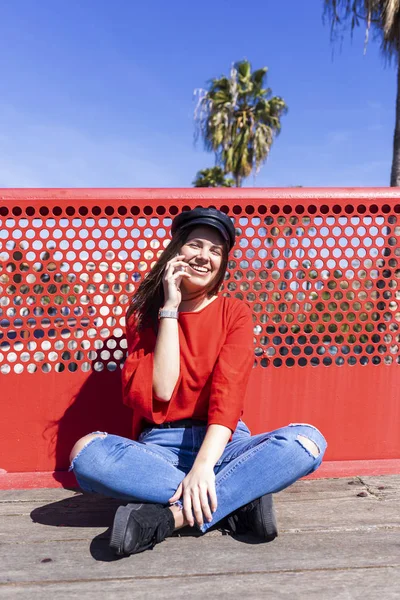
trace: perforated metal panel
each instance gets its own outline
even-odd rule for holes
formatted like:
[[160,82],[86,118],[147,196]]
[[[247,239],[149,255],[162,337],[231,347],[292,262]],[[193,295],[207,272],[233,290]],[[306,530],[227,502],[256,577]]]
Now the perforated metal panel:
[[[238,237],[230,260],[222,292],[246,300],[254,311],[255,366],[316,366],[393,363],[399,360],[398,258],[400,251],[398,205],[333,205],[259,205],[219,207],[232,216]],[[64,371],[114,370],[122,363],[126,346],[124,334],[126,308],[136,288],[168,243],[171,219],[179,210],[178,206],[148,205],[64,206],[60,204],[51,208],[45,205],[2,206],[0,210],[1,310],[0,370],[2,374]]]
[[[252,306],[254,323],[254,367],[247,397],[246,420],[259,431],[297,420],[313,422],[323,430],[329,441],[329,458],[400,457],[398,383],[400,312],[399,308],[400,196],[396,191],[260,190],[3,190],[0,206],[0,370],[8,414],[0,440],[0,456],[7,456],[0,468],[23,470],[65,468],[72,441],[95,427],[129,435],[129,416],[115,408],[120,394],[120,372],[126,352],[125,312],[136,288],[169,241],[170,224],[176,213],[198,206],[215,206],[231,216],[237,230],[237,242],[231,254],[221,293],[241,298]],[[32,444],[39,444],[35,457],[31,453]]]

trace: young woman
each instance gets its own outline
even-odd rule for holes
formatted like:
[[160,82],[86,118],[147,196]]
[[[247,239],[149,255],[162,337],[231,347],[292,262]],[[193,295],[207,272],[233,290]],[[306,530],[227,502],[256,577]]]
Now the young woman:
[[76,443],[71,453],[71,465],[81,489],[129,501],[117,510],[112,530],[110,545],[120,555],[134,554],[150,548],[185,525],[196,526],[203,532],[226,517],[227,527],[236,532],[248,531],[265,541],[275,539],[277,531],[271,496],[319,467],[327,444],[320,432],[310,425],[293,424],[271,432],[252,436],[241,418],[245,393],[253,363],[253,333],[252,312],[245,302],[219,293],[227,267],[228,255],[235,242],[235,230],[229,217],[216,209],[198,208],[179,214],[172,222],[172,240],[135,293],[127,317],[128,355],[122,371],[124,402],[133,408],[132,440],[101,432],[89,434]]

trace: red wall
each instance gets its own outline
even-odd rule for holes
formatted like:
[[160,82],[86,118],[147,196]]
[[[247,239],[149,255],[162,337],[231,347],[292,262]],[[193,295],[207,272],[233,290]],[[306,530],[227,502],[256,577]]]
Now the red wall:
[[1,190],[0,197],[0,355],[2,414],[0,421],[0,471],[48,471],[66,469],[69,450],[78,437],[93,430],[105,430],[129,436],[131,415],[120,399],[120,368],[125,349],[123,337],[124,313],[136,285],[168,239],[170,219],[184,207],[217,206],[233,217],[238,235],[223,292],[243,298],[253,307],[255,331],[255,365],[246,399],[245,420],[255,433],[291,422],[311,422],[322,430],[329,442],[327,460],[400,459],[399,410],[399,310],[398,306],[400,207],[400,193],[396,189],[342,190],[255,190]]

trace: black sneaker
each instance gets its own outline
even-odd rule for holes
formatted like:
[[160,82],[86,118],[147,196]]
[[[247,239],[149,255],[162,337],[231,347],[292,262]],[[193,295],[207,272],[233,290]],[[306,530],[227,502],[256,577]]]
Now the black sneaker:
[[278,534],[276,517],[273,502],[272,494],[267,494],[259,498],[238,509],[233,513],[227,517],[228,530],[232,533],[239,534],[251,533],[257,537],[267,542],[276,538]]
[[139,553],[154,547],[154,545],[162,541],[174,532],[174,518],[172,512],[168,509],[159,504],[132,504],[118,508],[114,520],[110,541],[110,547],[119,555],[127,555]]

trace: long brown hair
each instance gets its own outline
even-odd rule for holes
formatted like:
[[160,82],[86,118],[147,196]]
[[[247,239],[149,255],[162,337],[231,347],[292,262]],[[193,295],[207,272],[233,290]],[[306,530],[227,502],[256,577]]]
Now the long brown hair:
[[[154,265],[149,273],[145,277],[140,284],[132,299],[126,315],[127,322],[134,316],[136,320],[136,327],[139,330],[148,325],[152,325],[156,332],[158,328],[158,310],[163,306],[164,302],[163,276],[166,264],[170,260],[179,253],[180,249],[185,244],[190,232],[197,226],[177,230],[168,245]],[[227,242],[224,240],[223,244],[221,265],[217,274],[210,288],[206,293],[209,298],[217,293],[223,281],[227,267],[229,250]]]

